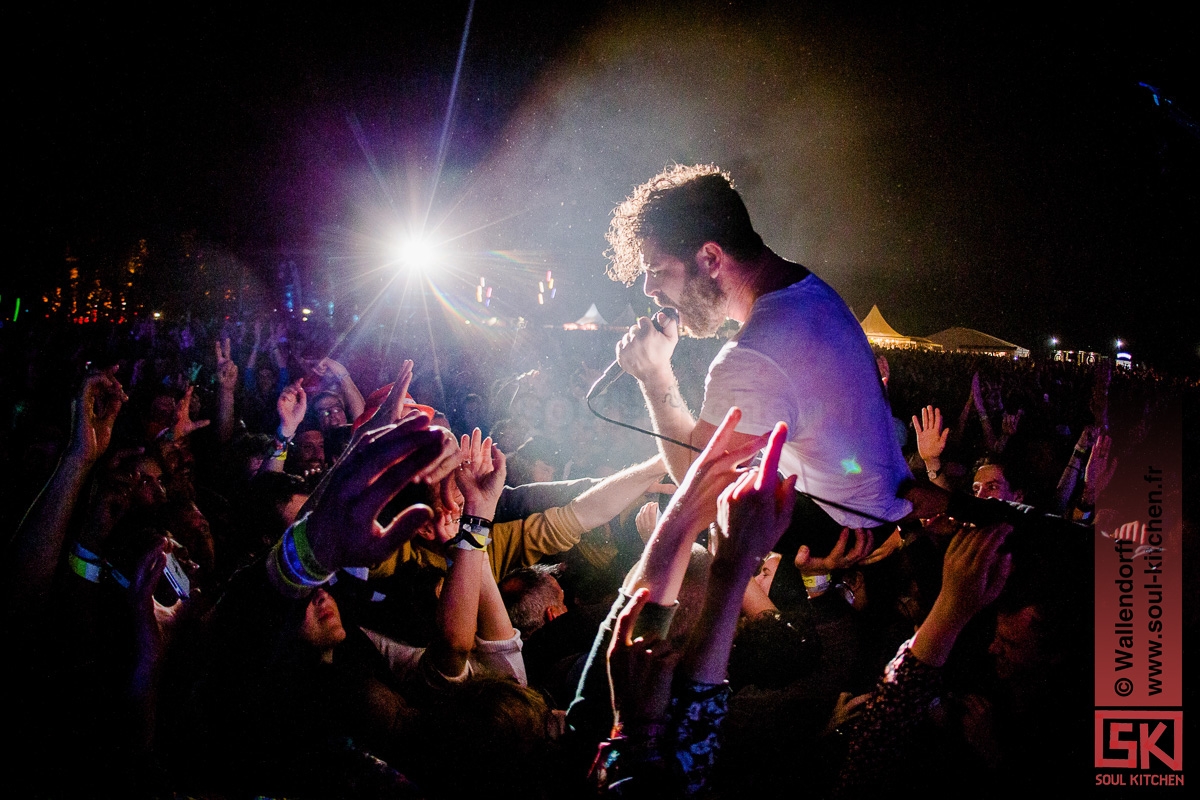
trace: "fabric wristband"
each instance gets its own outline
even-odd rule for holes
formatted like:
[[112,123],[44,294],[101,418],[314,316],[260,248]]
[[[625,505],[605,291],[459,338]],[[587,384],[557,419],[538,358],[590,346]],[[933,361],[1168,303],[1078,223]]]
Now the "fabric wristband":
[[823,574],[810,576],[806,575],[802,576],[803,583],[807,591],[820,593],[827,591],[831,584],[831,576],[827,573]]
[[300,592],[327,583],[334,573],[323,568],[317,560],[308,540],[306,529],[308,514],[290,526],[273,550],[269,566],[274,567],[274,571],[285,587],[294,592]]
[[286,437],[282,435],[282,427],[276,429],[277,430],[274,436],[275,444],[275,448],[271,457],[272,460],[285,460],[288,448],[292,441],[293,437]]
[[447,545],[466,550],[482,550],[491,542],[490,534],[493,521],[479,517],[463,514],[460,519],[459,532]]
[[281,548],[277,545],[269,554],[267,561],[268,572],[273,576],[282,589],[286,589],[288,594],[295,597],[300,597],[313,588],[300,582],[296,575],[281,562]]
[[82,558],[74,552],[69,552],[67,558],[68,564],[72,572],[78,576],[92,583],[100,583],[103,572],[101,563],[86,560]]
[[77,541],[72,544],[71,552],[82,560],[98,564],[102,560],[100,556],[86,548]]
[[306,515],[290,527],[281,541],[281,553],[288,567],[293,569],[300,580],[308,586],[317,586],[325,584],[335,571],[325,570],[318,562],[307,538],[306,527],[308,516]]
[[326,582],[336,570],[327,570],[320,563],[315,554],[307,535],[307,521],[311,515],[307,514],[295,522],[290,528],[292,539],[301,562],[311,577],[320,577],[322,583]]
[[[126,578],[110,564],[77,543],[67,555],[68,566],[72,573],[92,583],[100,584],[106,576],[110,578],[119,586],[124,589],[129,589],[130,581]],[[91,559],[82,557],[80,553],[88,555]]]

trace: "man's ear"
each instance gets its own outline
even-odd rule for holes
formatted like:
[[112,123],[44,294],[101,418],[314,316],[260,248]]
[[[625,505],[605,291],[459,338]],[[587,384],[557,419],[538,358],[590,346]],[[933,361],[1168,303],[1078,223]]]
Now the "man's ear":
[[552,621],[568,611],[565,605],[557,604],[547,607],[545,614],[547,622]]
[[727,256],[720,245],[713,241],[707,241],[699,248],[695,256],[695,262],[698,269],[714,278],[718,276],[725,263]]

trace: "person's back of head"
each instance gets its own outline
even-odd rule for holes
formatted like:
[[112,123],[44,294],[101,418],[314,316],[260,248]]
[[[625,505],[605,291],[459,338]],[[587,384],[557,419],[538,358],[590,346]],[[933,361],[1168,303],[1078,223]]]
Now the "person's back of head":
[[523,641],[548,622],[566,611],[564,592],[554,575],[554,567],[536,566],[514,570],[506,574],[498,586],[513,626],[520,630]]

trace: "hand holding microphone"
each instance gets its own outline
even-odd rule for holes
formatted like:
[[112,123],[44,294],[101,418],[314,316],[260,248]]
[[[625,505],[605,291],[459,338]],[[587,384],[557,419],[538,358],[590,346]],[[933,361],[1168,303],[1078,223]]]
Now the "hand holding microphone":
[[625,372],[642,382],[651,383],[660,378],[667,382],[673,381],[670,360],[679,338],[677,311],[672,308],[665,308],[652,318],[642,317],[629,330],[616,345],[616,359],[604,372],[588,392],[587,398],[591,399],[602,394]]

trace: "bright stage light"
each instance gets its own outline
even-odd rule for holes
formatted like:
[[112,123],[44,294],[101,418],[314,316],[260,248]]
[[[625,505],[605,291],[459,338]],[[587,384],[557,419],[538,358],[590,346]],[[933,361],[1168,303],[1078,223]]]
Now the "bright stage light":
[[397,259],[397,266],[402,269],[411,269],[421,272],[427,272],[437,264],[439,254],[437,248],[427,239],[413,236],[404,239],[398,243],[395,249],[395,255]]

